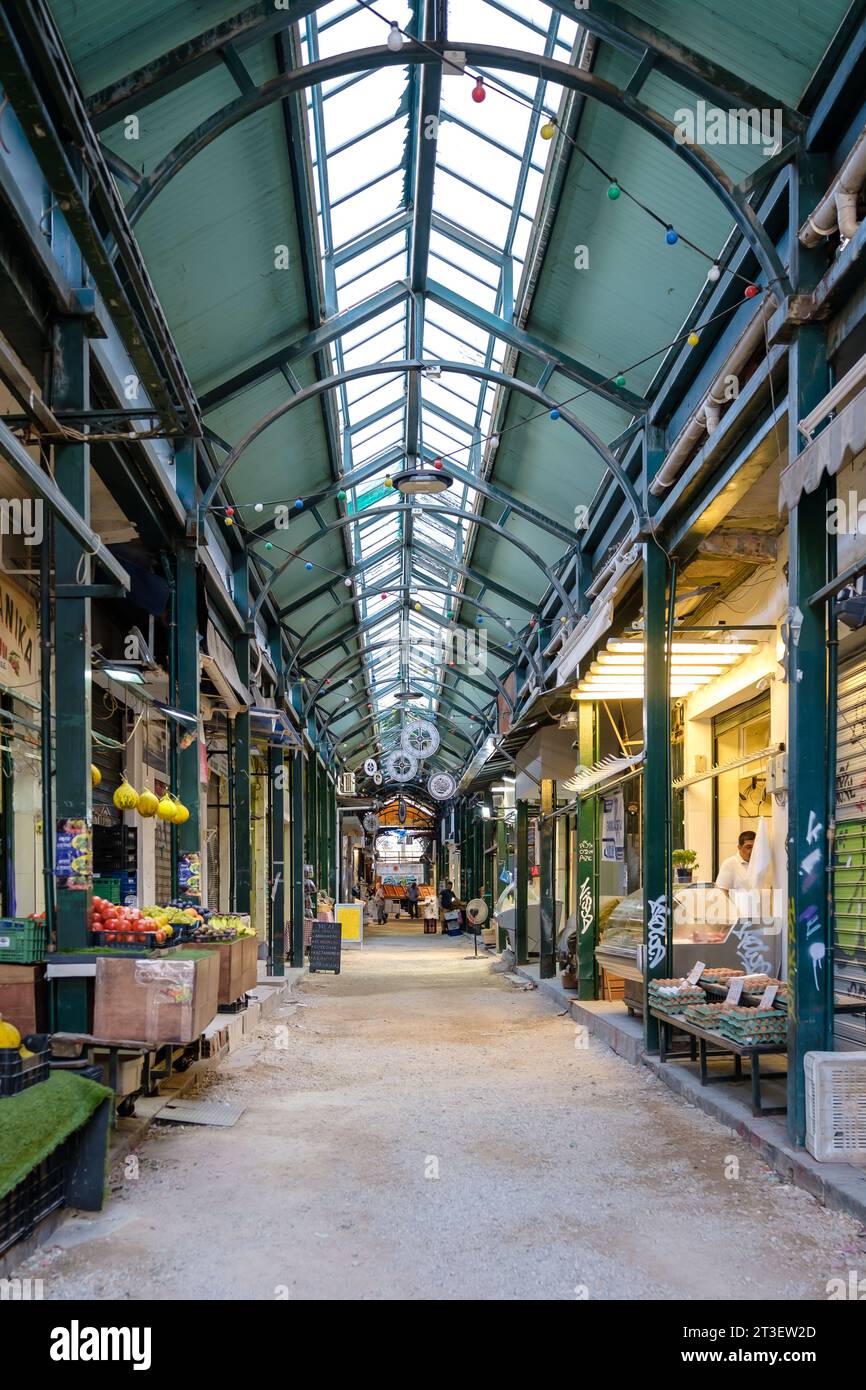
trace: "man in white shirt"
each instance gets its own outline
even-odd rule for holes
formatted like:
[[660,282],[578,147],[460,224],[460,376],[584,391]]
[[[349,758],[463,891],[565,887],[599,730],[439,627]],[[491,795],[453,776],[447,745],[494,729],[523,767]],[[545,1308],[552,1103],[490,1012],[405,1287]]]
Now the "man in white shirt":
[[753,831],[744,831],[739,835],[737,852],[724,860],[720,867],[715,886],[722,889],[734,900],[741,894],[748,893],[752,886],[750,871],[750,861],[756,837]]

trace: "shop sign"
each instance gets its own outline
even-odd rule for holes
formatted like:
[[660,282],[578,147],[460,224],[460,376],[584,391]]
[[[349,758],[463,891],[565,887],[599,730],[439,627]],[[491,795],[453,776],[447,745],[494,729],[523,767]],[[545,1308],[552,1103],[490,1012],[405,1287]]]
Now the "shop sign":
[[37,639],[37,612],[35,603],[16,585],[0,573],[0,682],[13,689],[31,687],[30,697],[38,697],[37,683],[39,676],[39,647]]
[[55,859],[55,873],[58,888],[86,891],[92,887],[92,832],[86,818],[67,818],[57,820]]
[[625,838],[624,805],[622,793],[619,793],[603,799],[602,856],[604,861],[624,862]]

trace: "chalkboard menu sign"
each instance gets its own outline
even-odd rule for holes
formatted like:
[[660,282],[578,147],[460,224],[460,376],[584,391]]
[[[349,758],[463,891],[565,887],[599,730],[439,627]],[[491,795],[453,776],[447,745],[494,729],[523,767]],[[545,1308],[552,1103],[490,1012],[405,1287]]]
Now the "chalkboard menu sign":
[[341,964],[341,923],[316,919],[312,924],[309,966],[310,973],[327,969],[339,975]]

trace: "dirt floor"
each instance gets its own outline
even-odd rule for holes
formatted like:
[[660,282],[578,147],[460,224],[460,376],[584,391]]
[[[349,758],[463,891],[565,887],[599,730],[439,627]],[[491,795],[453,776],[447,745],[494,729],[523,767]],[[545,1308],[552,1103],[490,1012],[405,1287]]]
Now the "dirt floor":
[[307,976],[287,1007],[222,1067],[208,1094],[245,1103],[247,1110],[232,1130],[154,1125],[102,1215],[69,1218],[19,1273],[43,1278],[45,1298],[220,1299],[766,1299],[826,1299],[826,1281],[866,1262],[866,1230],[775,1178],[742,1140],[666,1090],[652,1075],[582,1037],[548,1000],[510,984],[463,938],[426,937],[375,937],[360,951],[344,954],[343,974]]

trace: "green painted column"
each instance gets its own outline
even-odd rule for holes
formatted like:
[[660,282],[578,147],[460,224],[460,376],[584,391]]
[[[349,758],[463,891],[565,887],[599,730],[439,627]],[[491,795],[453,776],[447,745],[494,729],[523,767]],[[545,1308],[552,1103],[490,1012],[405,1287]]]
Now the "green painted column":
[[516,963],[525,964],[528,960],[528,927],[527,918],[529,863],[528,834],[528,805],[526,800],[517,799],[516,804],[516,865],[515,904],[515,933]]
[[[235,898],[234,907],[237,912],[249,914],[251,906],[252,850],[250,717],[247,710],[236,714],[234,719],[235,825]],[[234,572],[234,600],[245,621],[249,612],[249,585],[248,562],[246,555],[236,557]],[[234,646],[235,661],[241,682],[248,687],[250,680],[250,634],[246,633],[235,639]]]
[[469,811],[464,798],[461,802],[460,810],[460,899],[464,902],[468,900],[470,881],[470,861],[471,853]]
[[539,973],[541,979],[556,978],[555,861],[555,822],[550,818],[556,806],[556,783],[551,779],[542,779],[539,830],[540,880],[540,950]]
[[318,872],[319,857],[318,848],[318,794],[317,757],[315,750],[311,750],[305,760],[305,787],[306,791],[305,804],[306,856],[305,863],[310,864],[317,887],[319,883]]
[[304,908],[303,871],[305,860],[305,819],[304,754],[300,751],[293,756],[291,767],[292,827],[292,906],[291,963],[294,968],[302,967],[304,962]]
[[[581,799],[578,811],[574,870],[576,887],[577,962],[578,996],[581,1000],[596,998],[596,968],[595,949],[598,942],[598,851],[596,831],[596,797],[592,796]],[[578,744],[580,766],[591,766],[596,759],[597,735],[597,721],[596,706],[589,702],[581,702],[578,707],[579,715],[579,729]]]
[[[491,909],[495,904],[504,885],[501,879],[502,870],[508,868],[507,827],[504,817],[504,810],[500,810],[495,826],[496,842],[496,850],[494,866],[492,903]],[[504,931],[499,927],[497,934],[497,949],[501,952],[507,943]]]
[[338,851],[339,847],[338,832],[338,812],[336,792],[336,783],[333,779],[330,784],[329,807],[329,820],[330,824],[329,833],[330,859],[330,894],[336,900],[338,893]]
[[[285,946],[286,904],[285,881],[286,873],[285,852],[285,804],[287,791],[288,767],[283,746],[270,746],[268,752],[268,773],[271,816],[269,854],[270,866],[269,901],[270,948],[269,973],[281,977],[285,970]],[[277,673],[276,702],[279,708],[284,701],[283,654],[280,628],[276,626],[269,630],[269,651]]]
[[[805,1055],[810,1050],[832,1050],[834,988],[833,927],[828,898],[828,830],[835,808],[828,803],[827,728],[837,711],[827,703],[827,606],[809,606],[808,597],[827,582],[829,480],[825,477],[814,493],[804,493],[789,517],[789,658],[788,989],[788,1136],[794,1144],[805,1143]],[[805,445],[796,425],[820,402],[830,388],[825,331],[820,324],[803,325],[789,348],[788,456],[793,459]],[[800,245],[795,232],[828,186],[828,166],[824,157],[804,156],[799,159],[798,179],[792,180],[789,214],[794,261],[789,272],[797,293],[811,292],[823,271],[826,255],[823,245],[810,252]]]
[[[175,564],[176,599],[175,662],[178,707],[199,719],[200,670],[197,592],[197,549],[195,537],[180,542],[176,547]],[[197,736],[187,748],[182,747],[182,738],[177,750],[177,795],[189,811],[189,818],[177,831],[178,868],[188,854],[199,855],[199,878],[203,854],[200,818],[200,744]],[[187,511],[194,514],[196,503],[195,457],[193,440],[184,440],[175,452],[177,491]]]
[[[58,519],[54,528],[55,595],[56,599],[54,663],[56,818],[92,822],[91,766],[91,601],[70,591],[92,581],[92,568],[79,542]],[[51,406],[56,411],[89,409],[89,351],[82,318],[66,318],[54,328]],[[90,473],[89,446],[78,442],[54,446],[54,476],[62,494],[87,521],[90,516]],[[57,884],[57,943],[60,951],[88,946],[92,890],[72,890]],[[83,979],[57,980],[55,1026],[57,1031],[90,1032],[89,980]],[[51,750],[44,750],[43,775],[50,775]],[[44,834],[54,836],[54,826],[44,826]],[[80,277],[80,259],[73,253]]]
[[[658,1024],[650,1015],[646,1001],[649,979],[671,976],[672,928],[669,893],[668,809],[670,789],[670,718],[665,646],[666,642],[666,603],[667,557],[659,545],[651,539],[644,543],[643,572],[643,602],[645,637],[644,679],[644,745],[645,749],[643,846],[644,952],[646,960],[644,1020],[647,1052],[658,1051]],[[660,431],[647,429],[649,438],[645,452],[647,481],[653,476],[664,453]]]

